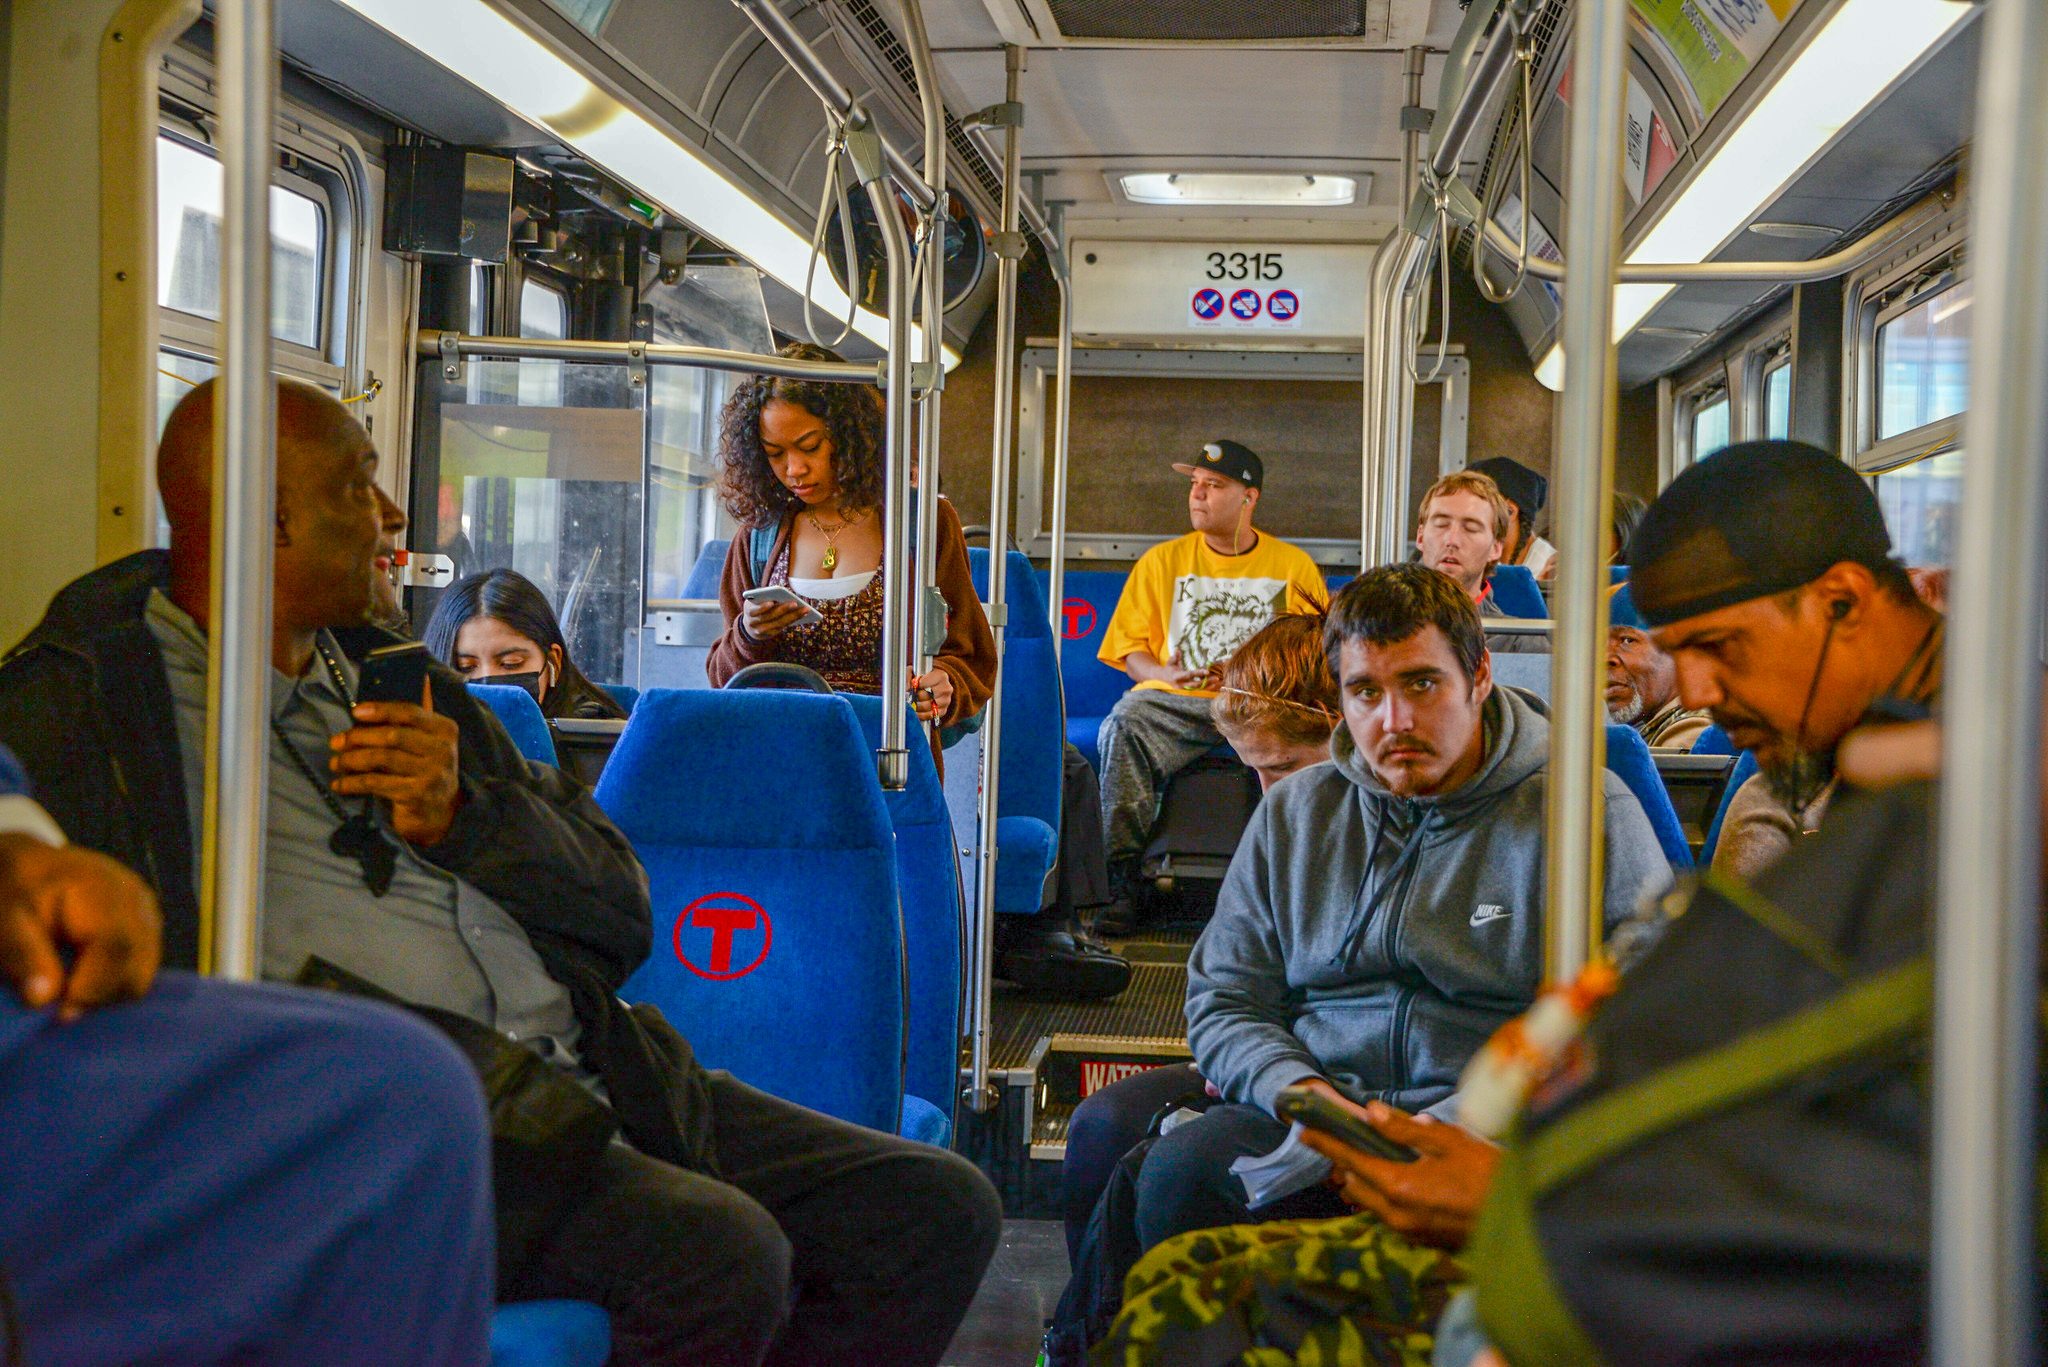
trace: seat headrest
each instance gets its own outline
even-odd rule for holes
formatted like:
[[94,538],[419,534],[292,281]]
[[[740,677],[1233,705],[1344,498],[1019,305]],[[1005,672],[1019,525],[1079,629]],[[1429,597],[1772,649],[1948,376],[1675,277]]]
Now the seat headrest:
[[889,844],[892,830],[869,747],[846,697],[766,690],[727,691],[654,689],[644,694],[600,778],[595,798],[635,844],[661,843],[690,846],[759,849],[847,849]]
[[[1012,550],[1007,553],[1006,594],[1009,608],[1006,641],[1039,638],[1051,639],[1051,630],[1044,592],[1028,559],[1021,551]],[[972,546],[968,551],[971,575],[977,592],[986,602],[988,595],[988,549]]]
[[474,696],[497,716],[522,756],[530,761],[552,765],[558,764],[558,757],[551,730],[535,699],[523,689],[515,686],[471,682],[468,686]]

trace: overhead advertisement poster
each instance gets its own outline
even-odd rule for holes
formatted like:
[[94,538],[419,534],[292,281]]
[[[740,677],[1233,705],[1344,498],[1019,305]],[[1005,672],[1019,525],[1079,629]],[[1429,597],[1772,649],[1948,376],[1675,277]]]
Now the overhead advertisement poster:
[[1803,0],[1631,0],[1646,30],[1660,43],[1673,64],[1688,80],[1704,119],[1710,119],[1765,52]]

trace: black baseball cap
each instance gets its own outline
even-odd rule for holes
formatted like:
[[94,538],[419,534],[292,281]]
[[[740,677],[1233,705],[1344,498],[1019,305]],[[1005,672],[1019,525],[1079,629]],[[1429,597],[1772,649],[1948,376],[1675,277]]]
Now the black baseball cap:
[[1258,455],[1240,443],[1225,438],[1205,444],[1197,462],[1175,462],[1172,467],[1175,471],[1191,477],[1199,471],[1207,471],[1233,479],[1253,489],[1261,489],[1263,477],[1263,463]]
[[1468,470],[1486,475],[1492,479],[1504,497],[1520,509],[1525,525],[1541,511],[1547,500],[1547,478],[1517,461],[1504,457],[1494,457],[1469,464]]
[[1800,442],[1773,440],[1732,445],[1685,470],[1651,505],[1630,541],[1631,588],[1636,608],[1652,628],[1809,584],[1837,564],[1849,562],[1876,569],[1891,559],[1892,545],[1876,495],[1852,467],[1822,449]]

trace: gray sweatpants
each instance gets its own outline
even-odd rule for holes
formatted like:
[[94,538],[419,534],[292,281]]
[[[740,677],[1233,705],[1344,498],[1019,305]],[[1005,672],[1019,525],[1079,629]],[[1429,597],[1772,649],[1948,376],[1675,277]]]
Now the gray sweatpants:
[[1124,693],[1101,725],[1098,739],[1106,852],[1111,868],[1141,855],[1152,830],[1168,782],[1175,774],[1224,741],[1211,719],[1210,699],[1148,689]]

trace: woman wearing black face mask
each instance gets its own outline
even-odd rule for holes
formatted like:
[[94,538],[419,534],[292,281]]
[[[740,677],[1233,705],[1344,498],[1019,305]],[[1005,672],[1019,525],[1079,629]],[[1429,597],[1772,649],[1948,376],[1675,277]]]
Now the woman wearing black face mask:
[[561,627],[546,597],[531,581],[510,569],[498,569],[462,578],[444,594],[423,636],[428,651],[471,681],[522,687],[534,695],[548,718],[624,719],[627,713],[603,690],[589,681],[570,659]]

